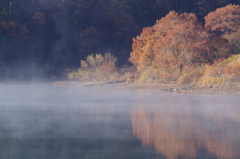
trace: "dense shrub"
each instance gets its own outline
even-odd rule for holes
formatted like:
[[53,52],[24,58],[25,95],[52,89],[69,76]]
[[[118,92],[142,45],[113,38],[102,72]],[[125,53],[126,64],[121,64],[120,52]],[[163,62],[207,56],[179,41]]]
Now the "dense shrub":
[[224,37],[225,38],[227,39],[231,48],[232,54],[240,54],[240,30],[239,32],[235,32],[230,34],[225,34]]
[[116,66],[117,58],[116,58],[109,53],[105,53],[104,55],[98,54],[92,54],[87,56],[86,59],[87,60],[81,60],[80,63],[81,67],[79,68],[77,72],[69,73],[68,76],[69,79],[85,80],[96,81],[101,81],[108,80],[115,71],[116,73]]
[[159,73],[158,75],[158,70],[156,68],[150,67],[149,68],[145,68],[142,72],[140,76],[137,81],[143,83],[153,83],[160,82]]
[[229,5],[208,14],[205,18],[206,23],[204,27],[197,18],[197,16],[191,13],[185,13],[179,14],[174,11],[170,11],[166,16],[159,20],[158,19],[153,27],[144,28],[141,34],[135,38],[133,38],[132,51],[130,55],[129,61],[132,62],[140,73],[138,81],[143,82],[157,82],[166,81],[182,83],[198,83],[201,85],[209,85],[218,86],[226,84],[225,82],[232,78],[237,77],[240,69],[238,62],[233,60],[234,56],[230,56],[232,55],[240,53],[240,29],[239,25],[240,19],[240,5]]
[[194,66],[189,66],[184,68],[182,73],[179,79],[178,78],[178,83],[183,83],[187,84],[191,83],[193,84],[197,84],[200,78],[201,78],[205,71],[205,69],[204,65],[196,65]]
[[201,86],[208,86],[210,85],[215,87],[224,86],[234,86],[239,85],[240,79],[240,55],[232,55],[232,56],[228,58],[223,60],[219,60],[215,61],[213,65],[207,65],[206,68],[205,72],[199,81],[199,83],[197,83]]

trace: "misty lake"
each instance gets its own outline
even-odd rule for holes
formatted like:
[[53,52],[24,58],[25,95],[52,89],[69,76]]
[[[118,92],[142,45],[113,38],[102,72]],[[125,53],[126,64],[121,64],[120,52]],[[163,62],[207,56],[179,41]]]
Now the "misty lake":
[[135,89],[120,87],[101,86],[91,87],[72,85],[34,84],[0,84],[0,159],[240,159],[240,97],[232,95],[189,95],[168,93],[154,90],[142,89]]

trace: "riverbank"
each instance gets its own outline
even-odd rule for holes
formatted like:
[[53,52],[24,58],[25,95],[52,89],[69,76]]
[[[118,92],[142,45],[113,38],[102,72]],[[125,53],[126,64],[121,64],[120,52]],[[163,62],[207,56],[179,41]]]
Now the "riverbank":
[[139,88],[143,88],[141,89],[148,88],[155,89],[171,93],[175,93],[192,94],[225,94],[240,95],[240,88],[218,87],[220,88],[218,88],[210,86],[204,87],[200,87],[196,85],[178,84],[168,84],[161,83],[157,84],[135,84],[130,87]]
[[235,87],[214,87],[210,86],[204,87],[200,87],[196,85],[181,84],[165,83],[145,83],[125,82],[90,82],[72,81],[64,81],[60,82],[56,82],[51,84],[68,85],[72,85],[91,86],[101,86],[120,87],[127,87],[137,89],[152,89],[166,92],[171,93],[193,94],[225,94],[236,95],[240,95],[240,89],[239,87],[233,88]]

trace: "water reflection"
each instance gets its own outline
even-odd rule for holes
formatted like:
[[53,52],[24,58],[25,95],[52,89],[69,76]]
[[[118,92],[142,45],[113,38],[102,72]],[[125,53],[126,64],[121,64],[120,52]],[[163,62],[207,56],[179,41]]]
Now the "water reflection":
[[192,105],[181,105],[177,106],[169,105],[158,105],[150,107],[143,104],[138,106],[131,114],[132,118],[133,132],[134,136],[142,140],[143,146],[154,147],[157,152],[163,155],[168,159],[176,159],[183,158],[192,159],[196,158],[227,159],[236,159],[240,158],[240,108],[236,104],[235,106],[219,105],[215,106],[202,103],[198,104],[193,102]]
[[111,87],[97,87],[57,86],[43,84],[41,85],[14,85],[4,86],[0,85],[0,159],[75,159],[79,158],[84,159],[164,159],[180,159],[184,158],[197,159],[234,159],[240,158],[239,146],[240,120],[240,115],[239,98],[230,96],[195,96],[167,94],[151,90],[142,90]]

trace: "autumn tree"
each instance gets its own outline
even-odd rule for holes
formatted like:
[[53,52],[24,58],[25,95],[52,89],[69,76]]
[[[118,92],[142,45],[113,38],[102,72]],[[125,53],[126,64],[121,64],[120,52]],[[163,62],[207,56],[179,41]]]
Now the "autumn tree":
[[181,74],[183,67],[189,65],[193,65],[199,63],[206,63],[210,62],[214,57],[210,50],[209,42],[210,38],[207,32],[205,32],[203,27],[194,14],[182,13],[184,14],[179,14],[172,10],[167,16],[159,20],[158,20],[154,26],[150,28],[145,28],[141,34],[141,35],[133,39],[132,52],[129,59],[133,64],[137,66],[138,70],[140,71],[149,66],[158,68],[160,76],[164,78],[167,76],[176,76],[170,80],[176,80]]
[[211,33],[213,33],[219,35],[228,34],[234,32],[240,31],[240,5],[233,5],[231,4],[221,8],[214,10],[216,11],[211,12],[204,18],[205,20],[205,28]]
[[129,61],[136,65],[139,71],[142,71],[144,68],[149,67],[153,67],[155,66],[154,57],[155,59],[155,54],[153,48],[157,39],[160,39],[166,36],[167,32],[175,27],[176,24],[180,22],[178,19],[178,15],[179,14],[174,11],[172,11],[160,20],[157,20],[156,24],[152,27],[145,28],[143,29],[141,34],[135,38],[133,38],[132,51],[130,55]]
[[133,38],[132,50],[133,50],[130,55],[129,61],[136,65],[139,71],[142,71],[144,68],[154,66],[154,58],[153,45],[155,40],[154,38],[154,34],[155,32],[153,28],[143,28],[143,30],[141,34],[135,38]]
[[159,69],[159,72],[162,78],[169,78],[172,80],[178,79],[181,74],[184,67],[188,67],[196,64],[207,63],[211,62],[214,55],[210,52],[209,41],[209,35],[205,32],[200,24],[194,24],[190,22],[188,22],[181,24],[177,25],[174,29],[169,31],[166,36],[162,38],[157,41],[154,47],[156,65]]

